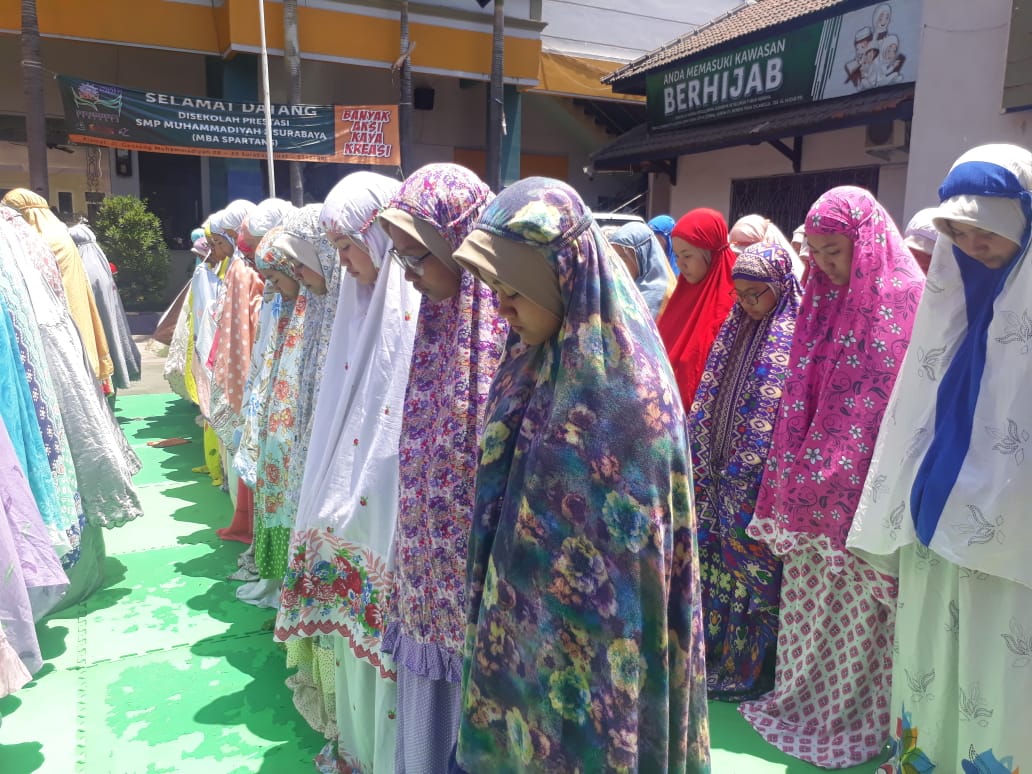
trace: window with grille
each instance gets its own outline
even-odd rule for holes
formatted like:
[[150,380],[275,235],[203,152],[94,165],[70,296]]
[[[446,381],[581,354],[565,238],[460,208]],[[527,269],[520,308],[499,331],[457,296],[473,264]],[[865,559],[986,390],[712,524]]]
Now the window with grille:
[[841,185],[855,185],[866,189],[876,196],[879,176],[879,166],[870,166],[758,178],[745,178],[732,181],[729,225],[733,225],[740,217],[751,214],[760,214],[769,219],[788,236],[802,223],[813,202],[829,189]]

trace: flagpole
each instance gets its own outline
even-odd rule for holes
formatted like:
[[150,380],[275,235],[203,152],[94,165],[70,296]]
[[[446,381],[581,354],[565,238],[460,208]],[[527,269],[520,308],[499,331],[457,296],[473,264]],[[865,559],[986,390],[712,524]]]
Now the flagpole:
[[269,197],[276,197],[274,162],[274,154],[269,77],[268,59],[264,5],[264,0],[258,0],[260,31],[262,77],[265,113],[265,131],[267,150],[268,183]]

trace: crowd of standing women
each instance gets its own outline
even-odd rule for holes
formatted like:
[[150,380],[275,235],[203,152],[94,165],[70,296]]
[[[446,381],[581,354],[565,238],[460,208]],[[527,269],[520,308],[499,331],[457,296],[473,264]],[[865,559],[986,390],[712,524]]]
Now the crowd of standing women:
[[720,213],[705,208],[604,234],[575,190],[556,180],[529,177],[495,195],[472,172],[452,164],[429,164],[401,183],[370,171],[348,174],[319,205],[234,202],[208,219],[196,243],[199,263],[169,352],[168,380],[201,408],[206,438],[205,470],[234,497],[234,515],[220,535],[248,544],[234,573],[241,601],[276,609],[274,637],[285,644],[297,710],[326,738],[319,770],[364,772],[709,771],[708,699],[733,701],[763,738],[793,756],[833,769],[877,759],[885,771],[1016,772],[1032,755],[1020,705],[1032,679],[1032,580],[1023,549],[1032,535],[1021,510],[1032,484],[1022,473],[1032,414],[1020,393],[1032,347],[1032,269],[1025,268],[1032,217],[1032,153],[1014,146],[989,145],[964,153],[944,178],[938,207],[920,212],[903,235],[870,191],[837,187],[818,198],[790,240],[763,217],[748,216],[730,229]]
[[141,466],[110,409],[116,392],[140,378],[141,361],[116,289],[111,268],[91,229],[83,223],[68,229],[35,192],[14,188],[0,202],[0,698],[24,686],[43,664],[34,624],[47,614],[81,602],[102,584],[105,550],[102,528],[118,527],[143,515],[131,478]]

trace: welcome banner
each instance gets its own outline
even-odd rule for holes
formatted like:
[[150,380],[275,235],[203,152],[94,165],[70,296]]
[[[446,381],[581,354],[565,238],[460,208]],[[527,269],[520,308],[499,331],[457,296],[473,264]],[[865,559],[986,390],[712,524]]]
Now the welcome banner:
[[[74,142],[141,151],[206,156],[264,159],[267,155],[265,104],[128,89],[119,86],[60,75],[58,79],[69,139]],[[274,158],[279,160],[400,166],[396,105],[330,106],[272,104],[271,109]]]

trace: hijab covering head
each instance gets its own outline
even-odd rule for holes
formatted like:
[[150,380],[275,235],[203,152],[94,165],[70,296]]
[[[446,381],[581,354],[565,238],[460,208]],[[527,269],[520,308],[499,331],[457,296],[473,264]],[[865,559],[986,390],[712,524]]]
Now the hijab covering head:
[[[778,244],[761,242],[747,246],[734,263],[732,278],[765,283],[778,301],[761,321],[750,318],[740,304],[734,304],[713,345],[693,404],[689,430],[695,485],[699,541],[705,566],[708,556],[711,573],[704,573],[704,602],[712,617],[726,615],[727,627],[707,628],[707,642],[715,653],[723,651],[734,666],[711,670],[711,689],[742,695],[761,686],[764,657],[777,640],[781,563],[768,547],[744,536],[752,517],[789,369],[789,355],[802,292],[795,277],[790,254]],[[724,636],[742,636],[743,631],[755,632],[753,659],[746,658],[744,647],[727,653]],[[736,616],[736,604],[746,615]],[[721,601],[734,595],[730,606]]]
[[[462,684],[465,700],[456,749],[456,761],[467,771],[501,771],[512,754],[506,731],[486,719],[489,706],[539,732],[542,769],[599,771],[619,765],[634,770],[702,770],[708,767],[709,746],[690,467],[684,418],[673,375],[647,308],[626,271],[617,265],[590,211],[572,188],[557,180],[532,177],[509,186],[490,204],[476,227],[498,242],[510,241],[542,255],[546,266],[528,268],[554,274],[565,313],[559,333],[541,346],[518,346],[515,333],[488,400],[469,549],[469,623]],[[507,254],[486,252],[466,241],[455,257],[474,271],[503,275]],[[594,702],[621,707],[598,724],[563,720],[589,718]],[[571,663],[563,644],[575,641],[582,669],[561,669],[551,665]],[[613,665],[626,657],[634,663],[632,686]],[[549,682],[538,679],[541,669],[552,673]],[[590,690],[583,675],[593,675]]]
[[673,290],[674,278],[669,268],[667,256],[650,227],[643,223],[631,222],[622,226],[608,237],[610,243],[624,246],[633,249],[638,268],[638,276],[634,281],[645,300],[654,318],[658,318]]
[[334,249],[324,235],[319,224],[319,218],[322,208],[321,204],[310,204],[289,214],[283,221],[283,230],[274,243],[275,247],[306,268],[329,280],[333,279],[333,265],[339,266]]
[[[438,259],[457,272],[459,268],[452,259],[452,253],[462,243],[484,208],[494,198],[490,188],[471,171],[459,165],[448,163],[436,163],[422,167],[407,178],[389,208],[380,217],[381,226],[385,231],[388,224],[395,226],[425,245]],[[438,191],[443,188],[451,192],[450,197],[441,197]]]
[[192,252],[203,260],[207,260],[211,253],[211,249],[208,242],[207,238],[202,236],[202,237],[194,241],[191,251]]
[[793,271],[797,279],[801,279],[805,269],[805,265],[790,242],[776,225],[761,215],[754,214],[741,217],[734,225],[728,234],[732,249],[739,255],[747,246],[760,242],[765,242],[777,244],[793,258]]
[[793,233],[792,238],[792,244],[798,242],[800,246],[797,253],[804,265],[804,276],[805,278],[807,260],[810,252],[809,245],[806,236],[806,227],[805,223],[798,226]]
[[396,193],[400,183],[377,173],[358,172],[348,176],[332,190],[320,216],[321,225],[332,224],[334,232],[361,239],[379,269],[374,286],[360,285],[350,274],[341,278],[341,296],[325,360],[320,396],[316,404],[287,571],[284,576],[274,636],[280,640],[331,633],[343,635],[355,658],[365,660],[387,679],[395,677],[394,662],[380,651],[386,612],[390,605],[394,579],[392,557],[397,519],[399,480],[398,446],[420,296],[395,263],[384,260],[390,240],[370,224]]
[[935,212],[936,225],[955,219],[1006,237],[1020,246],[1017,256],[1001,269],[991,269],[969,257],[943,232],[935,248],[910,350],[891,401],[849,545],[878,566],[895,570],[898,548],[918,541],[955,564],[1032,587],[1032,567],[1028,560],[1028,546],[1032,544],[1032,525],[1026,515],[1032,492],[1032,479],[1023,468],[1032,419],[1028,396],[1032,270],[1029,261],[1029,231],[1032,218],[1032,152],[1013,145],[994,144],[972,148],[956,161],[938,191],[942,202]]
[[[265,284],[246,385],[244,389],[245,400],[242,409],[243,421],[239,436],[234,435],[232,447],[235,447],[233,465],[239,476],[249,488],[254,489],[259,475],[258,466],[262,437],[268,418],[268,407],[276,357],[282,346],[282,339],[294,310],[296,299],[284,299],[268,279]],[[275,250],[273,243],[282,230],[280,225],[270,230],[260,241],[255,254],[258,271],[274,269],[296,278],[292,271],[290,260]]]
[[88,360],[96,377],[102,381],[110,377],[114,370],[103,326],[92,290],[89,284],[81,258],[67,228],[50,209],[45,199],[30,190],[18,188],[10,191],[4,196],[2,202],[18,211],[22,216],[41,236],[56,258],[64,290],[64,300],[81,336]]
[[94,233],[84,222],[70,228],[69,232],[76,244],[93,291],[98,310],[103,326],[114,368],[111,380],[117,389],[127,389],[133,381],[138,381],[141,376],[141,355],[132,335],[127,317],[117,290],[107,257],[97,242]]
[[926,208],[916,212],[907,225],[904,235],[904,244],[909,248],[930,254],[933,252],[936,240],[938,239],[939,233],[933,220],[936,208]]
[[272,228],[280,224],[284,217],[294,209],[292,204],[283,200],[275,198],[271,198],[262,201],[249,214],[246,221],[247,231],[253,236],[259,239],[269,232]]
[[244,222],[255,208],[254,204],[250,201],[239,199],[232,202],[223,209],[211,216],[208,226],[212,234],[217,234],[225,239],[232,245],[236,246],[236,237]]
[[729,239],[732,249],[736,254],[740,254],[746,247],[764,240],[768,227],[772,225],[771,221],[759,214],[745,215],[734,223],[729,232]]
[[324,233],[349,237],[365,249],[378,269],[382,268],[390,242],[386,233],[374,226],[376,218],[386,207],[399,187],[398,181],[377,173],[362,171],[348,176],[334,187],[327,196],[320,214],[320,225]]
[[255,266],[261,272],[273,270],[299,281],[300,277],[293,264],[292,256],[285,251],[279,239],[284,233],[283,227],[277,227],[272,239],[268,238],[271,231],[260,241],[255,253]]
[[678,274],[678,269],[672,243],[671,236],[672,231],[675,225],[675,220],[669,215],[664,214],[653,217],[647,224],[656,236],[667,255],[672,270],[675,276]]
[[841,567],[846,534],[855,512],[883,414],[906,350],[925,279],[887,212],[867,190],[844,185],[827,191],[811,208],[806,219],[807,233],[844,235],[854,242],[849,286],[835,286],[823,271],[812,270],[798,315],[781,411],[749,535],[769,543],[780,556],[798,546],[812,545]]
[[233,435],[239,425],[244,396],[244,390],[258,329],[258,320],[262,305],[261,300],[265,283],[251,260],[233,261],[226,274],[224,301],[219,321],[219,333],[214,349],[212,368],[212,414],[208,421],[228,449],[233,447]]
[[729,246],[726,222],[720,213],[712,209],[700,208],[689,212],[678,221],[671,234],[695,246],[709,251],[711,256],[706,276],[698,284],[690,284],[681,276],[663,314],[658,322],[658,327],[673,367],[684,403],[689,407],[694,397],[711,346],[733,303],[733,285],[730,274],[735,257]]
[[[318,224],[321,205],[312,204],[293,211],[284,218],[281,232],[274,238],[270,250],[306,264],[298,255],[313,256],[316,271],[326,279],[327,294],[319,296],[302,284],[272,359],[269,392],[260,436],[254,506],[257,527],[254,540],[256,565],[262,578],[281,579],[286,571],[290,533],[295,521],[299,491],[307,456],[311,417],[319,386],[321,367],[318,356],[320,348],[329,336],[329,325],[324,332],[325,316],[331,292],[336,301],[339,270],[334,274],[332,266],[339,267],[332,248],[322,235]],[[332,264],[324,269],[322,263]]]
[[[497,299],[489,287],[471,273],[462,271],[457,295],[436,303],[424,297],[421,304],[406,395],[400,446],[400,489],[396,609],[384,640],[384,648],[415,674],[440,680],[460,682],[466,625],[465,596],[466,545],[472,519],[475,476],[487,395],[508,335],[508,325],[497,313]],[[393,202],[398,213],[433,217],[427,222],[451,248],[459,246],[494,196],[475,174],[449,164],[433,164],[419,170],[405,182]],[[473,202],[480,202],[479,209],[469,210]]]
[[[300,368],[300,390],[297,408],[297,423],[301,431],[295,457],[300,462],[307,455],[310,424],[322,381],[323,368],[330,341],[339,298],[341,269],[335,249],[325,236],[320,224],[322,205],[312,204],[293,211],[283,220],[283,233],[276,241],[277,245],[286,242],[289,252],[296,251],[296,258],[324,278],[326,293],[322,295],[308,294],[304,333],[304,346]],[[296,477],[293,489],[300,492],[300,477]],[[362,185],[359,181],[354,193],[360,193]],[[309,263],[314,255],[314,266]]]

